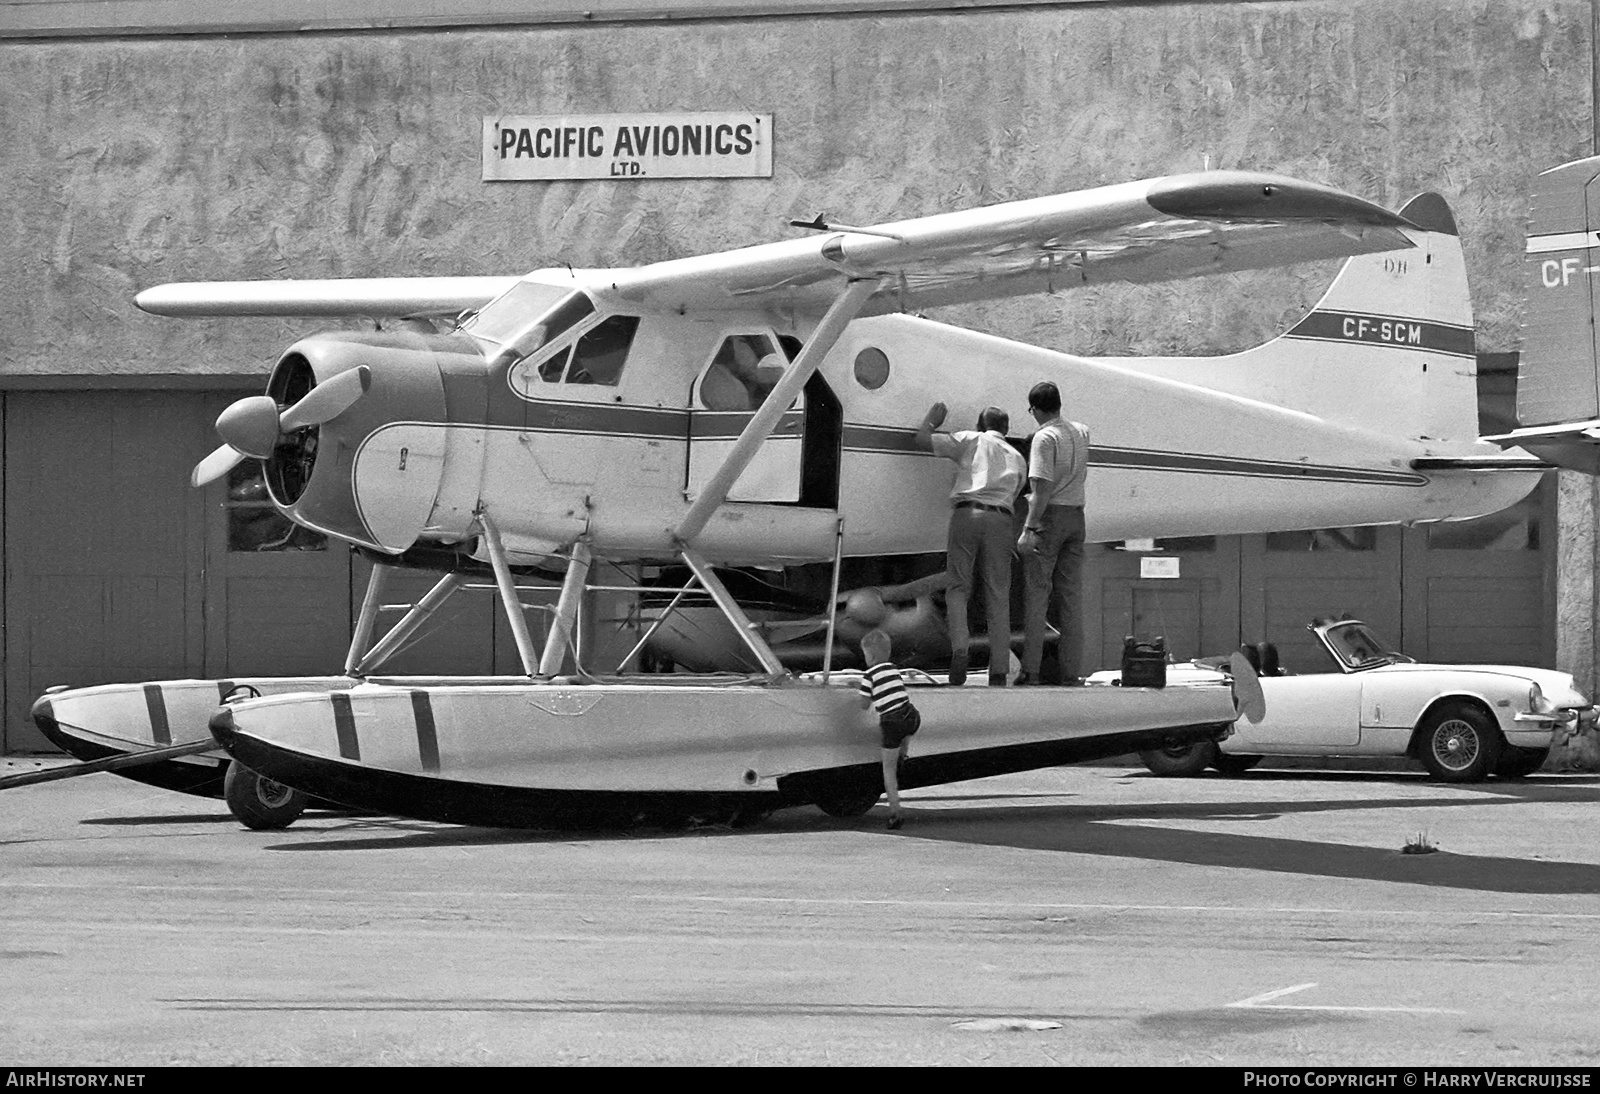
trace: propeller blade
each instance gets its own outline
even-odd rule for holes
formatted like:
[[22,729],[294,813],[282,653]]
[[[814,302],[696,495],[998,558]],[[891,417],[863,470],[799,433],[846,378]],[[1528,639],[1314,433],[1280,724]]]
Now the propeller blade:
[[191,476],[192,487],[201,487],[227,474],[235,466],[248,457],[231,446],[224,444],[209,454],[196,465]]
[[216,429],[222,440],[235,451],[264,460],[271,456],[278,440],[278,407],[270,396],[262,395],[240,399],[225,409],[216,421]]
[[366,366],[359,366],[341,373],[315,386],[298,402],[284,411],[276,425],[283,434],[327,422],[343,413],[369,390],[371,383],[371,370]]

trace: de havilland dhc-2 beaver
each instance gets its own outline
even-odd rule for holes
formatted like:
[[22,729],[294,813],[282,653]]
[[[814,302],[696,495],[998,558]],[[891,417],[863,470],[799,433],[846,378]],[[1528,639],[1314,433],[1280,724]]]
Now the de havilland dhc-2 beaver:
[[[161,785],[214,791],[224,769],[230,807],[254,827],[288,824],[306,795],[358,809],[461,824],[536,826],[674,816],[745,816],[811,802],[838,816],[864,813],[881,794],[877,736],[848,673],[791,674],[719,576],[717,567],[778,566],[942,551],[953,467],[912,443],[926,407],[944,400],[959,424],[992,402],[1019,419],[1031,384],[1053,379],[1093,438],[1086,514],[1090,541],[1471,518],[1503,509],[1528,493],[1548,464],[1478,437],[1473,318],[1457,227],[1443,198],[1423,194],[1397,213],[1332,188],[1268,174],[1211,170],[864,227],[808,221],[806,237],[626,269],[542,269],[524,276],[221,282],[164,285],[139,293],[137,306],[156,315],[378,318],[378,331],[321,333],[296,342],[279,357],[264,394],[235,402],[216,422],[224,444],[195,467],[196,486],[259,459],[275,507],[292,522],[348,542],[377,562],[342,674],[319,678],[166,681],[51,690],[35,704],[35,720],[53,741],[83,759],[147,751],[155,762],[127,774]],[[1091,360],[942,324],[912,313],[935,306],[1114,282],[1153,282],[1347,256],[1324,300],[1280,339],[1218,358]],[[901,781],[915,787],[1223,737],[1242,712],[1259,715],[1259,688],[1241,658],[1231,684],[1162,688],[918,686],[924,725]],[[610,672],[576,655],[579,609],[600,562],[683,567],[761,671],[747,676],[626,673],[649,634]],[[523,678],[379,678],[375,670],[473,577],[492,577],[517,644]],[[402,565],[440,570],[439,583],[374,643],[384,578]],[[542,648],[527,627],[517,579],[530,572],[560,575],[559,598]]]

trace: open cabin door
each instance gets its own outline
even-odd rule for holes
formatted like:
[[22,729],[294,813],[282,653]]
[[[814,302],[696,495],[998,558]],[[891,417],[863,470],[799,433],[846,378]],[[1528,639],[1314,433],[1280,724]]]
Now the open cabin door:
[[[713,358],[692,384],[688,420],[688,467],[686,494],[691,501],[698,497],[729,453],[740,434],[782,375],[788,361],[771,332],[731,334],[723,340]],[[782,418],[727,496],[729,501],[781,503],[801,502],[807,400],[803,394]]]

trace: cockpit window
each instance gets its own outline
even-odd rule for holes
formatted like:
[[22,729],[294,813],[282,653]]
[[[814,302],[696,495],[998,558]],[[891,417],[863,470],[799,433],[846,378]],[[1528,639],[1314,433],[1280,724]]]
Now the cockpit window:
[[570,290],[529,281],[519,281],[510,289],[485,306],[464,324],[464,329],[475,336],[504,346],[529,327],[531,319],[540,318],[555,304],[574,294]]
[[567,383],[591,384],[616,386],[639,323],[638,316],[614,315],[607,318],[582,336],[573,348],[570,364],[565,377]]
[[614,315],[605,319],[583,334],[570,348],[554,354],[537,367],[543,381],[616,386],[639,321],[636,316]]
[[[545,337],[544,349],[516,357],[507,372],[509,385],[522,396],[532,398],[535,385],[561,383],[614,387],[618,385],[640,321],[638,316],[612,315],[591,321],[592,306],[586,297],[580,297],[586,308],[569,308],[567,301],[549,314],[550,324],[539,326]],[[560,337],[561,332],[570,332],[575,325],[583,332],[576,337]],[[517,344],[502,351],[504,357],[522,348],[520,338]],[[581,328],[584,321],[589,323],[588,329]]]

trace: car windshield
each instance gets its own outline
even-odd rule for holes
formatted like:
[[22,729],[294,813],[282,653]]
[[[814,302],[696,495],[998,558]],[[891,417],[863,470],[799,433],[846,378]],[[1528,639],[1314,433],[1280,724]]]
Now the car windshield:
[[1346,669],[1363,669],[1411,660],[1403,655],[1386,647],[1364,623],[1351,621],[1335,624],[1326,628],[1323,635],[1329,649]]

